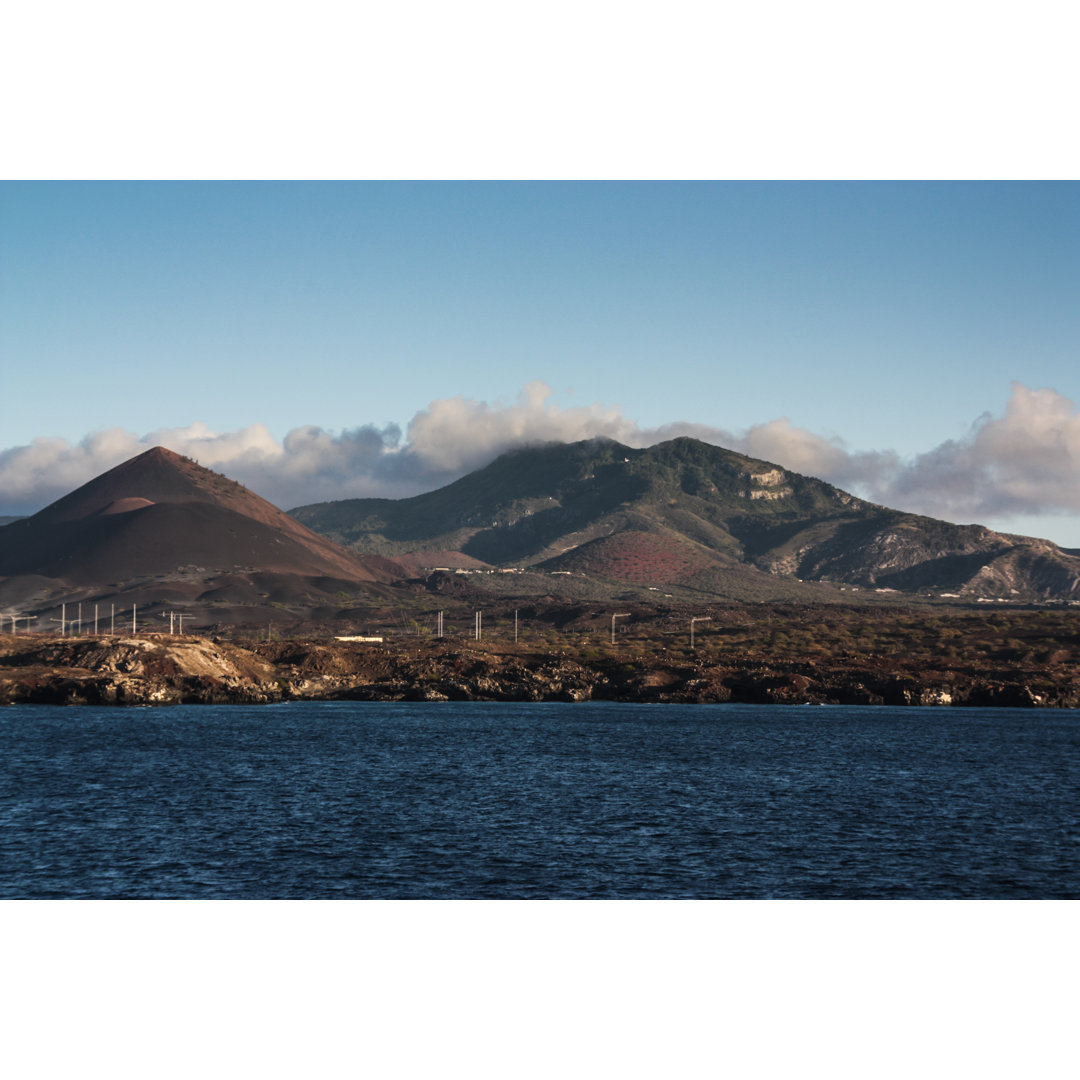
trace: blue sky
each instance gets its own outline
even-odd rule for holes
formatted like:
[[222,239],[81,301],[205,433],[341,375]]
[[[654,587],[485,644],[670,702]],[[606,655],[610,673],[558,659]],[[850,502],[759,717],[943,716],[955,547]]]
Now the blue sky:
[[[1080,546],[1080,465],[1075,404],[1080,398],[1079,186],[1068,182],[158,183],[6,183],[0,186],[0,344],[5,407],[0,426],[0,513],[25,512],[151,435],[164,433],[284,504],[362,493],[403,494],[439,483],[521,439],[610,433],[643,443],[684,427],[878,498],[957,520],[983,520]],[[471,447],[442,469],[450,439]],[[1005,470],[1009,497],[995,500],[992,487]],[[274,481],[274,461],[293,483]]]

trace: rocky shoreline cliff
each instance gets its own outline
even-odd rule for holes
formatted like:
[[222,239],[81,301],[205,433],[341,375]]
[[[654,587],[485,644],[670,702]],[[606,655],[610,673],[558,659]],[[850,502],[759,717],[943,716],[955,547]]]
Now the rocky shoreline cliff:
[[6,636],[0,644],[0,704],[128,705],[276,703],[297,700],[578,702],[601,700],[646,703],[741,703],[1043,707],[1080,708],[1080,677],[1072,669],[968,663],[935,668],[894,657],[871,656],[807,659],[753,654],[627,656],[616,650],[542,651],[469,642],[427,641],[378,645],[322,640],[237,643],[185,635],[58,638]]

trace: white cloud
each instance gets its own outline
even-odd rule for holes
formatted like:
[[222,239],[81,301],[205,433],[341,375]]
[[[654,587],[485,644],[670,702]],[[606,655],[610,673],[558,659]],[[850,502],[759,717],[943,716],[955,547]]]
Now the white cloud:
[[219,434],[199,423],[140,436],[115,428],[90,434],[76,444],[52,437],[0,452],[0,514],[30,513],[115,465],[155,445],[163,445],[229,475],[283,507],[360,496],[402,497],[431,489],[482,466],[513,446],[605,436],[639,448],[684,434],[727,447],[830,482],[879,503],[958,521],[1056,514],[1080,514],[1080,416],[1073,402],[1051,389],[1032,389],[1015,382],[1003,415],[978,417],[964,438],[948,441],[906,462],[891,450],[851,451],[840,439],[826,439],[780,418],[757,424],[739,433],[683,421],[645,430],[611,406],[560,407],[552,402],[550,388],[534,381],[511,403],[490,403],[459,397],[434,401],[412,418],[404,434],[395,424],[381,429],[368,425],[334,434],[313,425],[295,428],[279,443],[263,424]]
[[524,388],[515,404],[490,404],[460,397],[436,401],[415,416],[408,426],[407,439],[410,454],[430,466],[438,466],[459,475],[484,465],[512,447],[547,442],[571,442],[593,437],[606,436],[628,444],[638,429],[617,410],[598,405],[563,409],[548,403],[552,392],[544,382],[534,381]]
[[967,440],[947,442],[919,457],[898,475],[891,489],[898,498],[923,499],[929,513],[937,510],[988,516],[1034,515],[1049,512],[1080,513],[1080,416],[1073,402],[1051,389],[1031,389],[1015,382],[1003,417],[983,416],[976,421]]

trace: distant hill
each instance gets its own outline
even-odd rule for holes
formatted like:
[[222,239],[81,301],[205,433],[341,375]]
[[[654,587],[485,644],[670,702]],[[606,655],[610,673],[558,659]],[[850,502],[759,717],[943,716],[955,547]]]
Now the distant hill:
[[998,533],[978,525],[955,525],[869,503],[819,480],[694,439],[681,438],[644,449],[630,448],[607,439],[520,449],[437,491],[403,500],[359,499],[309,505],[290,511],[299,521],[358,552],[398,557],[428,551],[455,551],[492,565],[568,571],[638,584],[679,585],[718,595],[753,591],[753,574],[799,582],[833,582],[851,590],[870,589],[1020,599],[1080,599],[1080,558],[1047,541]]
[[357,555],[324,538],[242,486],[160,446],[123,463],[35,514],[0,528],[0,603],[24,606],[48,596],[133,597],[137,591],[145,602],[160,593],[164,601],[214,596],[239,605],[294,603],[304,596],[313,604],[345,591],[396,581],[408,576],[402,568],[383,558]]

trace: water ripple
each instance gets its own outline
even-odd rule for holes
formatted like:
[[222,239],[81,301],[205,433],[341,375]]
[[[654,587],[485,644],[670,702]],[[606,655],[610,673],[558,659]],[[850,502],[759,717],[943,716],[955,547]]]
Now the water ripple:
[[811,713],[772,707],[706,706],[399,704],[341,702],[280,708],[188,707],[132,711],[13,706],[0,715],[0,897],[366,898],[1074,898],[1080,895],[1080,713],[1064,711],[817,708]]

